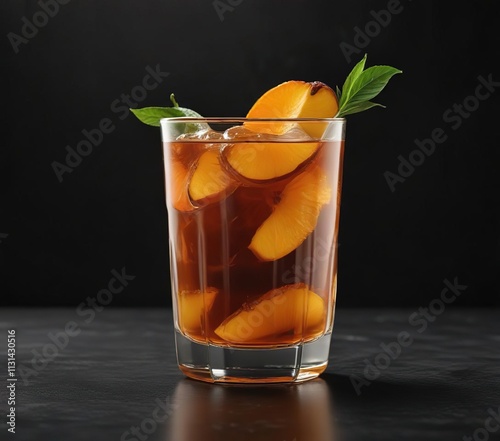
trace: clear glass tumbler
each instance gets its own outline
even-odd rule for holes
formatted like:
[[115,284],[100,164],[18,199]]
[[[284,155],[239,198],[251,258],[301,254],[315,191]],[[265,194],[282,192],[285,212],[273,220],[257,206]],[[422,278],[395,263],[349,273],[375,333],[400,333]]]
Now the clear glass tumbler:
[[337,243],[345,130],[345,119],[170,118],[161,120],[168,216],[173,306],[177,356],[180,369],[189,377],[210,382],[266,383],[271,382],[299,382],[317,377],[327,366],[335,306],[337,277]]

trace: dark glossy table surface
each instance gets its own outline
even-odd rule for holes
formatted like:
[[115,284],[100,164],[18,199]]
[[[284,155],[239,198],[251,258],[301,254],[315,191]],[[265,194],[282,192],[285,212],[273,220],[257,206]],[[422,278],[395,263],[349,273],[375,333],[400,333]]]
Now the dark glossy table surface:
[[[171,316],[171,311],[159,309],[126,310],[109,308],[97,313],[91,322],[91,314],[80,316],[75,309],[0,310],[0,322],[4,335],[1,355],[2,379],[7,379],[6,364],[7,329],[15,329],[17,346],[16,435],[6,434],[5,417],[2,415],[2,439],[55,441],[60,440],[119,440],[123,441],[168,440],[262,440],[285,441],[349,440],[461,440],[474,434],[478,440],[500,439],[500,399],[500,310],[447,309],[441,315],[416,322],[410,318],[414,310],[355,310],[338,308],[329,367],[319,380],[294,386],[225,386],[205,384],[185,379],[176,367]],[[66,338],[60,335],[56,357],[49,333],[58,334],[71,321],[77,322],[76,335]],[[390,343],[405,336],[406,331],[413,341],[403,340],[405,347]],[[0,407],[4,416],[7,398],[3,387]],[[36,370],[33,365],[34,350],[42,355],[35,357]],[[388,356],[381,348],[381,343],[387,344]]]

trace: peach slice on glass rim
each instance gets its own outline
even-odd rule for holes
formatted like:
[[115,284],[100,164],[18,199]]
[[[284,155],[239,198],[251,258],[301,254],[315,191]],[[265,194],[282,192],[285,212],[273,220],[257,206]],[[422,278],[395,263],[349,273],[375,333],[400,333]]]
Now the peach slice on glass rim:
[[[249,180],[264,181],[283,177],[296,170],[314,155],[320,145],[317,140],[321,137],[326,127],[326,123],[310,122],[272,122],[246,121],[244,126],[250,133],[254,132],[254,137],[260,137],[263,141],[256,143],[235,141],[235,144],[225,149],[224,156],[229,166],[238,174]],[[260,97],[248,113],[247,118],[273,119],[278,118],[329,118],[335,116],[338,110],[338,100],[332,89],[320,82],[289,81],[272,88]],[[303,135],[300,140],[288,136],[294,131]]]
[[[339,107],[335,92],[327,85],[319,81],[309,82],[292,80],[283,83],[265,92],[256,102],[247,114],[247,118],[332,118],[337,114]],[[250,122],[245,125],[253,131],[263,131],[269,133],[282,134],[290,129],[290,124],[260,124],[256,122]],[[320,138],[326,125],[309,123],[299,123],[300,127],[312,138]]]

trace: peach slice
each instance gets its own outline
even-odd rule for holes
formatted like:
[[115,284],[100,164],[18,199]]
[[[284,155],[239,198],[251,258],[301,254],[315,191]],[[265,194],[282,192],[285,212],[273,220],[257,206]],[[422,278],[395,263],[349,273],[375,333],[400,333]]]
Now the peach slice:
[[[327,123],[307,122],[294,123],[247,121],[243,126],[251,132],[270,135],[285,135],[295,129],[304,134],[304,141],[298,142],[294,139],[277,136],[267,142],[265,136],[261,135],[263,142],[255,143],[242,143],[238,142],[226,149],[225,158],[231,168],[245,178],[253,180],[268,180],[284,176],[294,171],[317,151],[319,144],[315,139],[321,138]],[[338,102],[335,94],[332,89],[320,82],[289,81],[272,88],[260,97],[248,113],[246,118],[327,118],[334,117],[338,110]]]
[[308,289],[305,284],[288,285],[268,292],[252,303],[243,305],[240,309],[223,321],[215,331],[218,336],[229,343],[249,343],[288,332],[292,332],[300,337],[301,334],[308,334],[312,337],[319,334],[323,331],[326,315],[324,300],[319,295]]
[[275,143],[240,143],[230,146],[224,150],[225,159],[229,165],[234,171],[245,178],[255,181],[265,181],[280,177],[284,177],[294,171],[302,164],[314,155],[318,148],[319,144],[315,142],[292,143],[288,142],[279,142]]
[[264,261],[273,261],[283,257],[297,248],[315,228],[322,207],[331,200],[331,190],[327,183],[326,175],[319,166],[314,165],[289,182],[285,187],[273,212],[256,231],[249,246],[250,250],[260,259]]
[[194,172],[189,183],[189,195],[191,199],[196,202],[207,198],[211,199],[222,193],[231,186],[232,180],[223,169],[219,160],[219,153],[218,149],[212,149],[204,152],[199,159]]
[[[261,96],[247,114],[247,118],[333,118],[337,113],[339,108],[337,98],[334,92],[330,87],[323,83],[318,81],[311,82],[297,81],[287,81],[269,90]],[[325,127],[324,125],[302,123],[301,126],[310,137],[317,138],[321,137]],[[290,129],[289,125],[279,124],[273,124],[272,126],[268,125],[275,134],[281,134]],[[265,130],[265,126],[262,126],[257,123],[251,122],[247,127],[254,131]]]
[[199,290],[193,291],[180,291],[178,298],[178,320],[181,331],[187,334],[194,333],[198,333],[199,334],[203,326],[205,313],[210,310],[215,300],[218,290],[215,288],[208,287],[205,292]]
[[167,168],[167,190],[167,194],[169,194],[172,205],[177,210],[184,212],[192,211],[195,207],[191,203],[188,196],[187,189],[189,177],[189,169],[186,167],[179,161],[172,159],[170,164]]
[[175,209],[184,212],[192,211],[196,208],[192,205],[188,195],[188,185],[191,174],[192,166],[205,148],[205,144],[199,143],[174,142],[170,143],[166,142],[164,145],[164,151],[166,178],[166,191],[171,203]]

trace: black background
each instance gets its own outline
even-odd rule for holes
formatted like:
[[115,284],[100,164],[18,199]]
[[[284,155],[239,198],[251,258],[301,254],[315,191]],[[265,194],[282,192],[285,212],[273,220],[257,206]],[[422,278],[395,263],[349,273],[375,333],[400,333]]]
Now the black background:
[[[353,44],[356,25],[362,28],[373,19],[369,10],[386,9],[388,1],[242,1],[219,17],[212,1],[150,0],[70,1],[26,44],[21,44],[16,55],[6,35],[10,32],[21,34],[23,16],[31,19],[40,8],[35,1],[7,0],[1,1],[2,119],[2,142],[0,162],[0,288],[2,305],[76,305],[106,286],[113,268],[124,268],[137,278],[112,301],[114,306],[170,305],[166,215],[159,130],[142,125],[130,115],[122,121],[110,108],[112,102],[142,82],[146,66],[159,66],[170,75],[139,106],[167,105],[169,92],[175,92],[179,103],[206,116],[244,116],[255,100],[267,89],[287,79],[320,80],[332,85],[341,84],[355,63],[348,63],[339,46],[341,42]],[[456,305],[499,305],[498,150],[499,89],[454,131],[443,119],[444,111],[474,93],[480,75],[500,80],[498,56],[498,7],[494,1],[441,2],[401,0],[403,10],[353,58],[357,61],[366,50],[369,64],[390,64],[403,70],[378,99],[389,107],[349,117],[346,149],[340,239],[339,304],[347,306],[425,306],[441,292],[444,278],[469,286]],[[81,131],[96,128],[103,117],[112,119],[116,129],[60,183],[50,164],[65,161],[67,144],[73,147],[83,138]],[[383,175],[387,171],[397,172],[399,154],[406,158],[416,148],[413,140],[427,138],[440,126],[449,138],[392,193]]]

